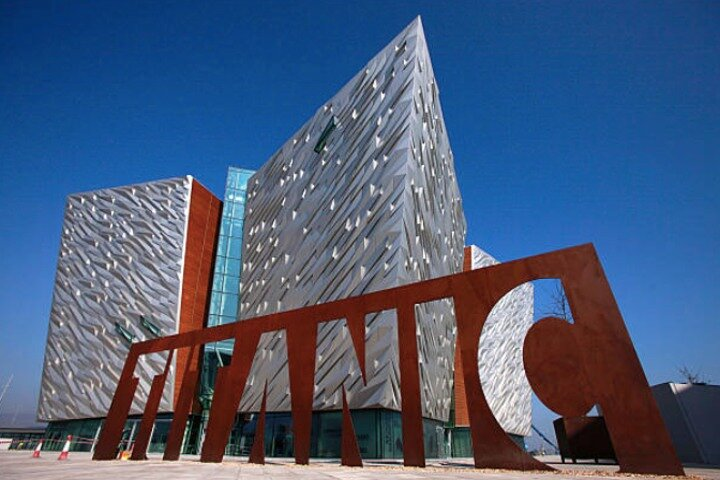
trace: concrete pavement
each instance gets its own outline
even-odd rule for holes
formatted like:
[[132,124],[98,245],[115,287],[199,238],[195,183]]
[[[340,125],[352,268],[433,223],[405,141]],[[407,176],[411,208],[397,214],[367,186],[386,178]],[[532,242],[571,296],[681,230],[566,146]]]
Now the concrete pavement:
[[[89,453],[71,452],[68,461],[57,461],[58,452],[42,452],[41,459],[32,459],[30,451],[0,451],[0,480],[28,479],[45,480],[78,479],[157,480],[161,479],[234,480],[256,479],[351,480],[383,478],[389,480],[439,479],[446,480],[475,479],[542,480],[561,480],[574,478],[589,479],[629,479],[628,475],[617,474],[617,465],[576,464],[560,464],[552,457],[542,459],[560,470],[554,473],[475,470],[470,459],[429,460],[427,469],[403,468],[400,461],[366,461],[365,468],[341,467],[337,461],[315,460],[308,466],[299,466],[292,463],[292,459],[270,459],[265,466],[249,465],[244,458],[230,457],[221,464],[200,463],[196,457],[184,456],[179,462],[163,462],[160,456],[151,455],[148,461],[114,461],[92,462]],[[686,468],[686,473],[696,478],[720,480],[720,469]]]

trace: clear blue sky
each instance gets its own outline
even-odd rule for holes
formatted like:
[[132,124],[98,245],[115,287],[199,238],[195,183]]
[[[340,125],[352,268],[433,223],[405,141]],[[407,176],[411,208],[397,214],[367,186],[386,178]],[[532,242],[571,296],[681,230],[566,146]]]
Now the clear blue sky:
[[41,2],[6,1],[0,4],[0,356],[0,383],[12,373],[16,376],[2,411],[35,412],[65,195],[69,193],[191,173],[221,197],[227,165],[258,168],[304,121],[416,15],[422,15],[439,86],[468,222],[468,239],[504,261],[585,242],[595,243],[651,384],[679,378],[676,367],[687,364],[720,383],[720,286],[720,3],[532,2],[328,2],[229,2],[225,3]]

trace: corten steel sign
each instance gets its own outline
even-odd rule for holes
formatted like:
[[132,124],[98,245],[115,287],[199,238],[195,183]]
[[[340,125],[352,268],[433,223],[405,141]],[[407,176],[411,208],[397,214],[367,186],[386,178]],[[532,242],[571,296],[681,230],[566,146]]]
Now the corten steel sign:
[[[345,317],[365,381],[365,314],[394,308],[397,313],[401,382],[401,409],[404,465],[425,466],[415,315],[415,304],[452,297],[456,309],[457,343],[464,365],[476,365],[481,328],[494,305],[509,291],[525,282],[550,278],[561,279],[576,323],[549,317],[534,323],[524,342],[524,364],[530,384],[543,403],[562,416],[584,416],[596,403],[601,407],[622,472],[683,475],[683,471],[655,403],[643,371],[593,246],[589,244],[337,301],[134,344],[129,353],[93,458],[97,460],[114,459],[138,380],[132,376],[140,355],[186,348],[190,356],[197,359],[203,344],[231,338],[236,340],[231,364],[219,370],[201,458],[203,462],[221,462],[261,333],[286,329],[289,367],[295,463],[309,463],[313,385],[317,324]],[[466,368],[464,374],[475,467],[526,470],[553,470],[520,449],[499,426],[485,400],[477,368]],[[197,362],[190,362],[175,410],[163,459],[177,461],[186,422],[198,379]],[[154,379],[132,457],[143,459],[168,368]],[[347,402],[343,390],[342,462],[346,465],[362,465]],[[262,428],[260,427],[249,461],[263,463]],[[264,401],[258,424],[264,423],[265,408]]]

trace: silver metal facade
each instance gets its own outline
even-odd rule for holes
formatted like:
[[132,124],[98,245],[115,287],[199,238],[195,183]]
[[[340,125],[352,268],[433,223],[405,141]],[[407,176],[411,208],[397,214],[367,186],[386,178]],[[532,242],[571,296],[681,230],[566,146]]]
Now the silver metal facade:
[[[156,336],[139,322],[142,315],[159,329],[158,336],[176,333],[178,328],[184,250],[192,180],[191,176],[69,195],[66,204],[45,355],[37,418],[44,421],[102,417],[107,414],[129,348],[115,324],[139,341]],[[142,413],[153,377],[165,367],[166,354],[142,356],[135,373],[140,379],[131,414]],[[174,369],[172,365],[160,405],[160,411],[172,411]]]
[[[245,221],[240,319],[336,300],[461,271],[466,227],[453,161],[422,25],[418,17],[378,54],[281,147],[250,180]],[[344,319],[322,324],[318,331],[314,409],[341,409],[341,385],[346,385],[351,408],[400,408],[398,351],[395,311],[370,314],[366,320],[367,386],[362,385],[360,372]],[[417,306],[418,334],[424,416],[446,420],[450,405],[455,334],[453,306],[449,300]],[[268,383],[268,411],[290,410],[285,339],[282,331],[262,337],[239,410],[252,411],[259,409],[264,383]]]
[[[532,283],[526,283],[510,291],[494,306],[485,324],[480,338],[478,356],[478,367],[482,387],[490,408],[501,426],[509,433],[525,436],[530,435],[531,425],[531,388],[525,374],[522,352],[525,336],[533,323],[534,307],[534,291]],[[471,268],[476,269],[498,264],[497,260],[476,246],[471,246]]]

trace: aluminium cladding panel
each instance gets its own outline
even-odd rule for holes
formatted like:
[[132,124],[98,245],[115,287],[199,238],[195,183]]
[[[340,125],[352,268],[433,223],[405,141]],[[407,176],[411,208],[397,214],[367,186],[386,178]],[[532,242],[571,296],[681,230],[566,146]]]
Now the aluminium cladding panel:
[[[422,26],[418,18],[365,66],[259,169],[249,182],[244,239],[240,319],[336,300],[461,271],[465,224],[454,167]],[[318,329],[314,409],[338,409],[342,407],[341,386],[346,385],[351,408],[400,408],[399,367],[395,311],[371,313],[366,317],[367,386],[362,385],[360,372],[344,319],[322,324]],[[446,300],[417,307],[421,335],[419,339],[424,416],[447,419],[450,404],[454,337],[454,318],[451,304]],[[268,411],[290,410],[286,345],[283,331],[262,337],[239,410],[258,411],[264,383],[268,382]],[[324,142],[318,142],[329,131]]]
[[[49,325],[38,410],[38,419],[52,421],[106,416],[129,348],[116,327],[116,323],[137,341],[154,338],[155,334],[139,322],[142,315],[149,320],[161,336],[176,333],[181,311],[199,304],[196,295],[187,290],[181,294],[184,283],[198,270],[191,259],[197,249],[193,244],[192,222],[187,222],[191,211],[190,199],[205,196],[191,177],[176,178],[70,195],[67,199]],[[141,357],[135,374],[141,379],[131,410],[132,415],[141,413],[154,375],[163,371],[166,355],[156,354]],[[160,411],[172,411],[175,368],[173,364],[159,407]],[[197,317],[192,315],[184,321],[196,323]],[[208,217],[202,211],[198,218]],[[183,268],[184,257],[189,260]]]
[[[416,71],[413,88],[413,114],[410,119],[410,156],[407,166],[407,179],[405,186],[403,229],[404,254],[399,273],[399,284],[405,284],[456,273],[462,271],[466,225],[448,137],[439,98],[439,91],[421,24],[417,40],[415,66]],[[423,412],[428,416],[447,421],[451,405],[455,335],[455,323],[453,303],[450,299],[416,305],[416,315],[419,326],[418,335]]]
[[[483,391],[491,410],[501,426],[506,432],[523,436],[529,435],[531,428],[531,389],[525,373],[522,352],[525,336],[533,323],[534,309],[534,292],[532,283],[526,283],[517,287],[506,294],[492,309],[483,328],[478,348],[478,369]],[[456,359],[456,417],[455,422],[457,426],[469,426],[469,420],[462,374],[462,365],[458,355]],[[465,270],[472,270],[498,264],[497,260],[475,245],[465,247]]]

